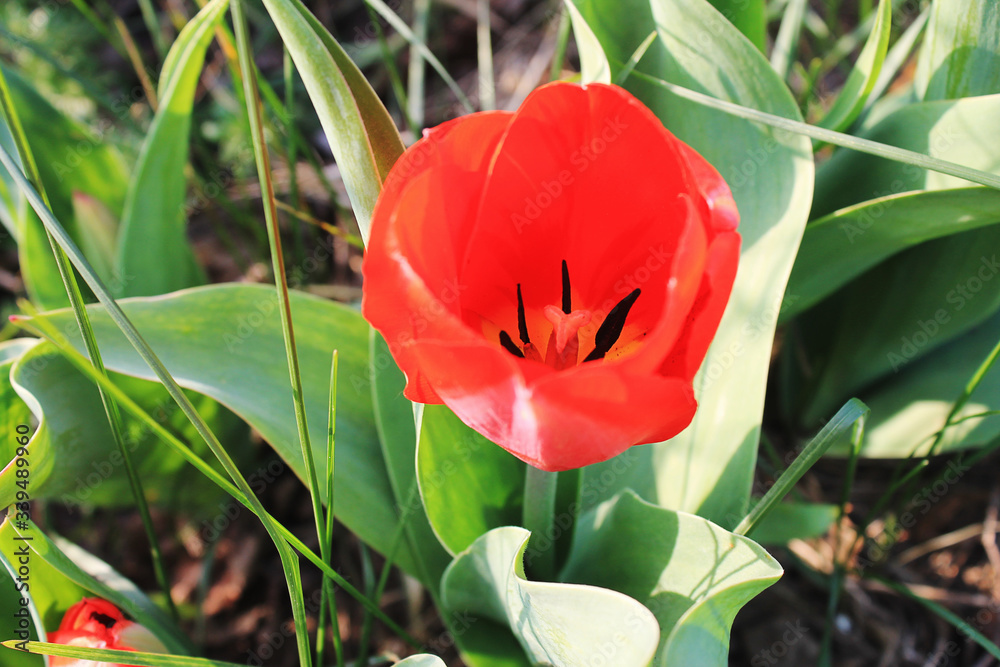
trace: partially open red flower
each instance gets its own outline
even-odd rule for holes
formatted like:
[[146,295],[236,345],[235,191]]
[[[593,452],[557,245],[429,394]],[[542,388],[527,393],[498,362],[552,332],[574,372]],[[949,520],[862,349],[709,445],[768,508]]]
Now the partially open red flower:
[[[126,619],[116,606],[100,598],[85,598],[68,609],[57,631],[48,634],[48,642],[81,647],[113,649],[131,651],[139,650],[157,652],[166,652],[166,648],[144,627]],[[131,667],[117,663],[97,662],[60,657],[50,657],[50,667]]]
[[407,380],[405,395],[416,402],[446,404],[467,424],[523,460],[546,471],[572,469],[611,458],[631,446],[669,439],[689,424],[696,409],[691,384],[716,330],[734,282],[739,252],[738,214],[727,183],[702,157],[671,134],[649,110],[621,87],[554,83],[536,89],[516,112],[485,112],[468,115],[428,131],[394,164],[375,208],[364,267],[363,315],[384,335]]

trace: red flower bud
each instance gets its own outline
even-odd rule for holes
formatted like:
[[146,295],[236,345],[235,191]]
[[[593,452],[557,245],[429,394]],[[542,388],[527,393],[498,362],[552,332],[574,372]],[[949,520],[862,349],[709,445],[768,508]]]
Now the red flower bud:
[[538,88],[516,112],[481,112],[430,129],[393,165],[375,209],[364,266],[363,314],[383,335],[407,379],[406,396],[416,402],[445,404],[468,425],[528,463],[546,470],[572,469],[611,458],[631,446],[672,438],[690,423],[696,408],[691,382],[716,331],[734,281],[739,253],[738,214],[727,183],[702,157],[671,134],[649,110],[621,87],[554,83]]
[[[144,627],[126,619],[116,606],[100,598],[84,598],[67,611],[57,631],[48,634],[48,642],[81,647],[136,651],[166,652],[165,646]],[[97,662],[61,657],[50,657],[50,667],[131,667],[115,663]]]

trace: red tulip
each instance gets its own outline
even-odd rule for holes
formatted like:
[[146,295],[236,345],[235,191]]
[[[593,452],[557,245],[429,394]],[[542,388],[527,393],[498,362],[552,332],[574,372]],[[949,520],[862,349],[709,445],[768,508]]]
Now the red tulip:
[[[166,652],[164,645],[144,627],[126,619],[120,610],[114,605],[104,600],[96,598],[84,598],[67,611],[57,631],[48,635],[49,642],[81,647],[111,649],[131,651],[139,650],[157,652]],[[50,667],[131,667],[117,663],[97,662],[60,657],[50,657]]]
[[551,83],[533,92],[516,112],[478,112],[428,130],[393,166],[376,206],[365,260],[363,314],[384,335],[407,380],[405,396],[420,403],[445,403],[462,421],[529,464],[548,471],[572,469],[611,458],[633,445],[661,441],[676,435],[690,423],[696,408],[691,384],[716,330],[731,291],[739,256],[738,213],[725,180],[698,153],[672,135],[648,109],[621,87]]

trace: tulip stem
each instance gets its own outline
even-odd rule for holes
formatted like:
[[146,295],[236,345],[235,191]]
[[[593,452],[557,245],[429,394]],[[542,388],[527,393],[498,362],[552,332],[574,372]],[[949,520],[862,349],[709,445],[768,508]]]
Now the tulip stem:
[[548,580],[555,575],[554,520],[558,473],[540,470],[529,464],[526,468],[523,515],[523,526],[532,533],[531,541],[525,553],[525,563],[536,577]]

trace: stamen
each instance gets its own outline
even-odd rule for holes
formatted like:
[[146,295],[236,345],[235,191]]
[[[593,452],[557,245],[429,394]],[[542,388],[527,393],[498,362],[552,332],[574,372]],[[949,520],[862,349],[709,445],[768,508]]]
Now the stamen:
[[510,353],[520,358],[524,358],[525,356],[521,349],[518,348],[506,331],[501,330],[499,336],[500,344]]
[[572,312],[571,303],[570,279],[566,260],[562,260],[562,309],[565,314],[569,314]]
[[595,335],[595,349],[583,361],[602,360],[618,340],[621,335],[628,313],[641,292],[640,288],[636,288],[618,303],[608,314]]
[[518,328],[520,340],[526,344],[530,342],[530,338],[528,333],[526,321],[525,309],[521,291],[521,286],[518,282],[517,287],[518,315]]
[[92,621],[93,620],[97,622],[109,629],[113,628],[117,622],[113,617],[103,614],[99,612],[92,612],[90,616]]

